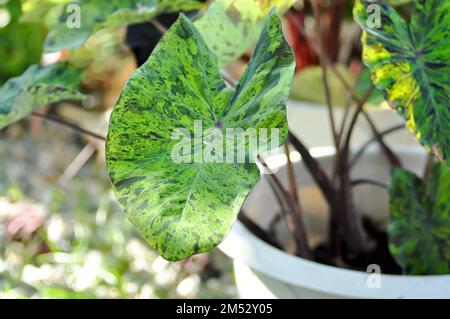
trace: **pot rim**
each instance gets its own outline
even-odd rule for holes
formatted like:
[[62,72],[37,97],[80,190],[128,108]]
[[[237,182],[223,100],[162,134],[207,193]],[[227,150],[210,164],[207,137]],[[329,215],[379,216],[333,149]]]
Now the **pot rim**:
[[[285,283],[302,287],[315,291],[346,297],[363,298],[450,298],[450,275],[436,275],[416,276],[402,275],[380,274],[379,280],[380,288],[368,288],[367,279],[373,278],[373,274],[360,271],[346,269],[323,264],[298,257],[276,248],[266,243],[254,235],[241,223],[237,220],[226,240],[219,245],[219,249],[232,259],[251,268],[256,271]],[[407,146],[397,146],[393,149],[407,156],[427,154],[420,146],[415,147]],[[368,150],[367,154],[374,154],[375,148]],[[331,155],[326,154],[317,158],[325,158]]]

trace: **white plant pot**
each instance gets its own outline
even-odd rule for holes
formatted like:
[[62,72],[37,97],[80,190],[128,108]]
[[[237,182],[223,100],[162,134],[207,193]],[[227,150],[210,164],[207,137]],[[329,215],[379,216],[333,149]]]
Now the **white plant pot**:
[[[329,121],[328,109],[325,105],[289,100],[287,108],[287,113],[290,130],[302,139],[308,147],[328,146],[333,144]],[[390,109],[372,108],[367,110],[376,127],[380,131],[393,127],[404,122],[396,112]],[[372,137],[372,131],[364,118],[361,115],[356,126],[352,141],[352,146],[356,147],[362,144]],[[411,133],[410,134],[406,129],[396,132],[386,137],[387,142],[397,145],[419,145]],[[344,114],[344,108],[338,107],[334,109],[334,116],[339,128]]]
[[[450,275],[422,276],[380,275],[376,279],[372,273],[343,269],[306,260],[277,249],[262,241],[245,228],[241,223],[237,222],[228,237],[219,247],[223,252],[234,260],[236,283],[241,298],[450,298]],[[243,210],[263,227],[267,227],[277,209],[277,203],[264,176],[246,200]],[[388,221],[388,199],[386,190],[372,186],[362,185],[354,189],[356,206],[380,225],[386,225]],[[372,149],[360,161],[353,171],[353,178],[368,177],[389,183],[389,170],[386,162],[380,151]],[[320,241],[325,231],[326,206],[307,196],[301,198],[306,213],[305,225],[313,241]],[[394,147],[407,169],[419,174],[423,171],[426,155],[422,148],[406,147]],[[313,183],[311,177],[299,160],[295,165],[295,172],[301,188],[310,187]],[[332,158],[329,147],[314,150],[324,168],[329,172],[332,167]],[[277,173],[280,179],[287,185],[286,168],[282,165]],[[379,283],[378,287],[367,283]]]

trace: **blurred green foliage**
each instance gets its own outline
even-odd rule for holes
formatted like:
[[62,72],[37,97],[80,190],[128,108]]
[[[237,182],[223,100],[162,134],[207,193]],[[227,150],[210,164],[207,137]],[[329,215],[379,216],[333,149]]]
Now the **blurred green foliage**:
[[46,26],[42,19],[33,23],[23,22],[20,19],[22,12],[22,0],[0,0],[0,85],[10,78],[22,74],[31,64],[35,64],[40,62],[44,42],[47,31]]

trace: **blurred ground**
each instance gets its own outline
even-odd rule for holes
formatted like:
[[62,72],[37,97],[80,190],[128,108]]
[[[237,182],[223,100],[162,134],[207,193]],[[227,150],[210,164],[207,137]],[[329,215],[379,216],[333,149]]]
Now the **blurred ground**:
[[18,124],[0,134],[0,298],[216,298],[236,298],[236,291],[233,283],[232,262],[216,249],[210,254],[199,255],[183,263],[170,263],[157,256],[133,229],[114,199],[106,174],[104,164],[93,156],[64,189],[57,186],[57,181],[68,166],[86,144],[85,140],[73,133],[52,123],[46,123],[38,134],[32,136]]

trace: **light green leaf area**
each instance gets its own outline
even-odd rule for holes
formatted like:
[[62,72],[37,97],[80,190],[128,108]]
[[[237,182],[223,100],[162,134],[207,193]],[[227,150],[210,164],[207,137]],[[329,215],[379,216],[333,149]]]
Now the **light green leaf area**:
[[[424,1],[416,0],[414,10],[409,24],[393,9],[380,1],[357,1],[354,8],[354,17],[364,30],[362,39],[363,43],[363,62],[372,70],[372,80],[377,87],[383,91],[392,108],[396,110],[406,121],[408,129],[415,134],[422,145],[431,150],[443,160],[448,161],[450,153],[450,49],[450,1],[442,0],[432,0]],[[377,19],[378,13],[381,18]]]
[[390,251],[406,275],[416,275],[450,274],[450,174],[449,167],[441,163],[437,163],[433,168],[426,184],[414,174],[398,168],[393,171],[390,189],[390,203],[391,219],[388,229]]
[[5,127],[23,118],[36,109],[42,106],[51,103],[55,103],[64,100],[76,100],[81,99],[85,96],[75,89],[81,81],[83,73],[65,63],[57,63],[47,67],[43,67],[36,65],[31,66],[21,76],[8,80],[0,89],[0,129]]
[[[322,67],[318,66],[309,66],[299,71],[295,74],[291,90],[291,98],[297,100],[310,102],[322,105],[326,105],[326,98],[324,93],[322,75]],[[339,78],[333,73],[329,74],[328,82],[331,98],[334,104],[339,107],[344,107],[348,101],[348,97],[344,94],[345,88]],[[347,66],[339,64],[336,67],[348,83],[353,83],[355,79]]]
[[392,6],[399,6],[410,3],[415,0],[387,0],[387,3]]
[[[235,91],[228,89],[220,75],[216,58],[189,19],[182,15],[162,39],[146,63],[132,74],[117,104],[112,112],[106,148],[107,166],[116,196],[130,220],[139,230],[148,242],[165,258],[172,261],[184,259],[194,254],[208,251],[220,243],[229,232],[247,195],[260,178],[259,171],[255,163],[248,160],[251,155],[248,147],[244,148],[246,160],[241,162],[237,160],[238,149],[236,139],[232,138],[232,157],[225,150],[226,129],[279,128],[279,144],[283,144],[287,135],[286,105],[294,70],[294,61],[292,52],[282,35],[281,21],[274,11],[268,18],[255,52]],[[188,137],[195,137],[194,121],[201,121],[204,137],[191,142],[188,138],[187,148],[179,152],[176,147]],[[175,129],[185,129],[184,135],[172,137]],[[223,136],[222,143],[217,146],[215,137],[219,137],[219,131]],[[189,158],[180,163],[173,154]],[[214,155],[211,149],[214,142]],[[217,155],[223,152],[222,159]]]
[[23,0],[21,6],[23,14],[20,17],[20,22],[25,23],[48,23],[52,20],[47,16],[51,15],[51,16],[55,15],[60,16],[61,8],[72,0]]
[[57,22],[52,27],[47,37],[45,45],[45,52],[59,51],[63,49],[75,49],[81,47],[87,40],[91,36],[103,29],[114,27],[119,27],[146,21],[162,13],[198,9],[203,4],[196,0],[75,0],[66,5]]
[[277,8],[280,12],[284,12],[294,4],[297,0],[215,0],[208,8],[204,15],[194,23],[196,27],[205,40],[209,47],[217,56],[221,67],[238,58],[251,48],[256,42],[262,29],[265,18],[272,8]]
[[[326,97],[324,93],[322,75],[323,71],[321,66],[309,66],[295,73],[292,84],[290,98],[296,100],[310,102],[319,106],[326,105]],[[337,107],[345,107],[348,103],[348,97],[342,93],[347,90],[338,76],[330,71],[328,78],[328,85],[333,105]],[[371,73],[369,69],[365,67],[361,72],[355,94],[362,98],[373,85],[371,79]],[[375,90],[368,99],[365,107],[373,110],[380,109],[381,105],[385,102],[384,96],[379,90]],[[348,67],[342,64],[336,64],[335,67],[350,86],[355,84],[356,79]]]

